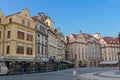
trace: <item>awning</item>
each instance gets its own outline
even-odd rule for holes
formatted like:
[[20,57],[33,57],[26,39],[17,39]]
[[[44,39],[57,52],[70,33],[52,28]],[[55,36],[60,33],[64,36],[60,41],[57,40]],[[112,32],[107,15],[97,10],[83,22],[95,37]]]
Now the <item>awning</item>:
[[66,60],[61,60],[61,62],[69,63],[70,64],[75,64],[73,62]]
[[98,64],[117,64],[119,62],[117,61],[102,61]]
[[4,59],[4,56],[0,56],[0,59]]
[[41,58],[41,61],[44,62],[49,62],[49,59],[47,58]]
[[4,60],[4,56],[0,56],[0,60],[3,61]]

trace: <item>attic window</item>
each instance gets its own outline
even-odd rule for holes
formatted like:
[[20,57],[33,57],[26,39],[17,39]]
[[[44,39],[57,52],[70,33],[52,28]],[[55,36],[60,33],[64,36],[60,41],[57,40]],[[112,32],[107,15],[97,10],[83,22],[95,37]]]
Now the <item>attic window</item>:
[[9,21],[10,24],[12,22],[12,18],[10,18]]
[[46,22],[47,24],[48,26],[48,22]]
[[26,17],[27,17],[26,13],[25,16]]

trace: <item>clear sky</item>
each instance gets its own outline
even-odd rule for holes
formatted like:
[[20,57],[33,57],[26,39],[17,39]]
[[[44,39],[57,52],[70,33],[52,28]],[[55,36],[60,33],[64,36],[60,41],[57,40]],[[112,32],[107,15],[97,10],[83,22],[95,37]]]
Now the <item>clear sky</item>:
[[72,33],[76,34],[79,33],[80,30],[85,33],[93,34],[97,32],[99,33],[103,36],[107,36],[116,37],[120,31],[120,0],[0,0],[0,8],[3,12],[6,16],[7,15],[17,12],[21,11],[23,8],[27,8],[30,10],[31,14],[31,16],[36,16],[38,12],[43,12],[52,18],[55,23],[55,28],[58,27],[60,27],[61,31],[62,32],[66,35],[68,36],[69,35]]

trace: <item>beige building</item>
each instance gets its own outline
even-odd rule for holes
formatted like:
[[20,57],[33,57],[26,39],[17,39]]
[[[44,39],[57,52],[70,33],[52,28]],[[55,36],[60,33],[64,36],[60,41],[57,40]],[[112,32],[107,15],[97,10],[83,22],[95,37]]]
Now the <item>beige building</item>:
[[91,67],[98,67],[100,62],[102,59],[101,51],[100,50],[100,45],[101,47],[99,40],[93,37],[92,35],[88,34],[84,34],[85,37],[88,43],[88,66]]
[[2,50],[0,50],[1,51],[0,54],[3,55],[4,55],[5,60],[24,60],[22,61],[29,60],[34,60],[35,56],[35,26],[34,22],[30,16],[30,13],[28,9],[23,9],[22,11],[8,16],[4,16],[2,15],[0,19],[1,22],[0,26],[0,30],[1,40],[0,46]]
[[6,21],[6,19],[3,13],[2,12],[1,10],[0,13],[0,60],[3,60],[4,56],[4,49],[3,51],[4,43],[4,33]]
[[88,46],[85,36],[84,38],[84,34],[81,32],[78,34],[72,34],[68,37],[67,42],[68,40],[67,45],[67,47],[68,59],[73,62],[74,62],[75,66],[75,67],[84,66],[82,65],[87,65],[88,63],[87,64],[88,56]]
[[54,31],[54,23],[50,17],[46,17],[46,22],[48,26],[48,57],[54,59],[56,58],[57,54],[57,37],[55,32]]
[[59,60],[64,60],[65,58],[65,39],[63,33],[60,32],[60,28],[56,28],[55,30],[54,28],[54,31],[57,37],[57,54],[56,58]]
[[[4,16],[0,10],[0,50],[1,48],[0,53],[0,59],[3,63],[3,60],[6,64],[8,69],[9,69],[9,73],[11,74],[21,71],[21,72],[25,72],[29,70],[29,71],[33,71],[33,69],[35,65],[34,60],[35,62],[35,24],[33,20],[30,15],[30,13],[28,9],[23,9],[22,11],[12,14],[8,16]],[[35,72],[35,69],[34,70]]]
[[82,33],[81,30],[79,34],[73,34],[68,37],[67,38],[67,48],[68,58],[69,60],[74,62],[75,66],[75,67],[84,66],[94,67],[98,66],[100,61],[101,61],[100,45],[99,41],[92,36],[88,34]]
[[65,46],[64,39],[64,35],[61,33],[59,28],[55,29],[54,28],[54,23],[50,17],[46,17],[46,22],[48,25],[48,57],[57,61],[60,61],[61,59],[65,59]]

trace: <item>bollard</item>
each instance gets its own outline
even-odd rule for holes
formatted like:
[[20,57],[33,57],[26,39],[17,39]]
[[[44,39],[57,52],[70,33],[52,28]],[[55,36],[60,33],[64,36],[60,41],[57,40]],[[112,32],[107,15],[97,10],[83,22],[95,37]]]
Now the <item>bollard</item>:
[[78,77],[77,71],[73,71],[73,76],[74,76],[76,80],[81,80],[80,77]]
[[77,72],[75,71],[73,71],[73,76],[76,77],[77,77]]

